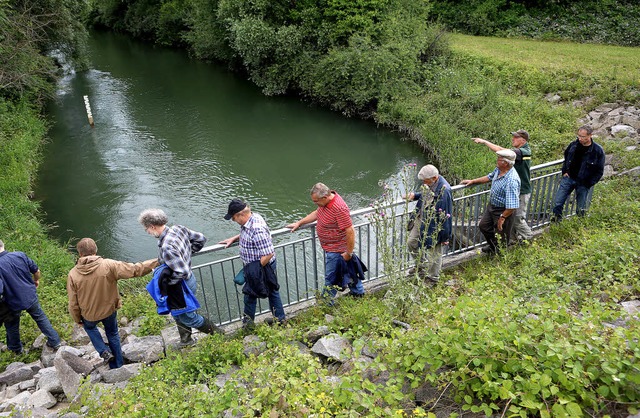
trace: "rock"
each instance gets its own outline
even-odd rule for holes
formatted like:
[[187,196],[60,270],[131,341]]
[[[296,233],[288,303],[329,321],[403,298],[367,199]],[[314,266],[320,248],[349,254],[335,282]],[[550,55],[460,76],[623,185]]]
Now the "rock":
[[24,392],[20,387],[20,382],[15,384],[7,387],[5,391],[5,399],[9,399],[13,398],[19,394],[19,393]]
[[62,386],[62,388],[68,400],[73,402],[76,396],[81,382],[82,376],[73,369],[65,360],[59,357],[54,360],[55,369]]
[[180,339],[177,327],[173,326],[171,327],[167,327],[162,330],[161,334],[165,347],[169,348],[170,347],[175,349],[179,348]]
[[623,310],[627,312],[630,315],[634,316],[639,314],[640,312],[640,300],[633,300],[631,301],[621,302],[620,305],[622,306]]
[[222,388],[223,388],[228,381],[232,379],[234,374],[239,370],[239,366],[232,365],[226,373],[220,374],[215,377],[214,383],[217,387]]
[[334,316],[329,314],[325,314],[325,323],[331,323],[335,321],[335,317]]
[[19,390],[22,391],[28,390],[30,389],[34,389],[36,385],[36,383],[35,379],[31,379],[18,383]]
[[627,114],[622,116],[621,124],[628,125],[632,127],[637,131],[640,127],[640,117],[636,115],[631,115]]
[[86,376],[93,371],[94,365],[90,362],[74,354],[70,351],[60,351],[56,357],[56,360],[65,361],[75,372]]
[[129,343],[122,345],[123,357],[133,363],[142,362],[149,364],[159,360],[164,354],[163,338],[160,336],[148,336],[139,338],[131,336],[126,339]]
[[622,124],[618,124],[611,127],[611,135],[615,137],[618,137],[622,135],[626,137],[626,136],[630,136],[632,137],[636,135],[636,130],[631,126]]
[[618,107],[618,104],[616,103],[604,103],[596,108],[595,110],[600,112],[607,113],[611,112],[614,108]]
[[26,405],[27,400],[30,398],[31,394],[27,391],[20,393],[14,397],[6,401],[7,404],[14,408],[19,406]]
[[415,399],[416,405],[421,406],[429,406],[434,404],[441,394],[441,390],[436,387],[432,386],[429,382],[425,382],[415,390]]
[[[76,345],[85,345],[91,342],[83,327],[75,323],[72,332],[72,334],[69,340],[71,344]],[[106,340],[106,335],[101,327],[97,327],[103,339]]]
[[286,344],[297,347],[299,351],[299,352],[303,354],[310,354],[311,352],[308,346],[303,343],[299,341],[290,341]]
[[42,349],[45,344],[47,340],[47,338],[43,335],[45,334],[40,334],[34,341],[32,345],[33,348],[36,349]]
[[635,151],[637,148],[637,146],[633,145],[632,146],[628,146],[624,149],[627,151]]
[[41,370],[37,375],[37,379],[36,389],[38,390],[42,389],[47,391],[53,394],[58,393],[63,393],[63,388],[57,373],[55,367],[50,367]]
[[604,118],[604,114],[603,112],[593,111],[588,114],[588,118],[594,123],[600,123]]
[[605,165],[603,173],[603,177],[609,177],[615,174],[615,172],[612,166],[610,165]]
[[38,390],[31,395],[28,399],[26,403],[27,407],[34,408],[42,408],[49,409],[57,404],[57,399],[47,391],[43,390]]
[[310,331],[305,335],[305,339],[311,343],[314,343],[324,336],[329,335],[330,331],[328,326],[324,325],[323,325],[314,330]]
[[342,362],[346,361],[350,357],[352,350],[352,346],[349,340],[337,334],[330,334],[318,340],[314,345],[311,350],[314,353],[322,356],[331,360]]
[[248,335],[243,338],[244,354],[248,357],[252,355],[256,356],[262,353],[266,348],[266,343],[261,340],[258,336],[254,335]]
[[23,381],[31,379],[34,377],[35,373],[30,366],[23,364],[18,367],[14,367],[10,369],[11,365],[8,366],[6,371],[0,374],[0,384],[12,385]]
[[122,382],[126,381],[140,373],[141,364],[138,363],[134,364],[128,364],[116,369],[107,369],[101,373],[105,383],[110,384],[115,383]]
[[548,93],[545,97],[548,102],[553,103],[557,103],[561,101],[561,96],[557,94]]

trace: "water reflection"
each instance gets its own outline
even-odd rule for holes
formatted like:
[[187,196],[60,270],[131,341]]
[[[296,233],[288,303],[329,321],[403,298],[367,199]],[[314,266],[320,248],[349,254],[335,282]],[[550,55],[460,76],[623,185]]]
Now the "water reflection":
[[[379,193],[378,180],[395,176],[405,163],[423,161],[417,146],[388,131],[376,129],[371,123],[343,118],[338,114],[308,106],[293,99],[263,97],[256,88],[219,68],[191,60],[182,52],[156,48],[111,34],[95,34],[90,45],[92,70],[72,76],[61,85],[57,100],[48,108],[54,122],[38,181],[37,192],[50,223],[58,226],[51,233],[63,240],[91,235],[97,241],[102,255],[127,260],[136,260],[155,256],[155,240],[144,232],[137,222],[137,215],[146,207],[162,207],[169,215],[171,223],[181,223],[206,234],[212,244],[237,232],[237,225],[222,219],[230,198],[243,197],[276,229],[314,209],[307,192],[316,181],[321,181],[338,190],[353,209],[368,205]],[[89,95],[95,120],[95,128],[88,127],[82,95]]]

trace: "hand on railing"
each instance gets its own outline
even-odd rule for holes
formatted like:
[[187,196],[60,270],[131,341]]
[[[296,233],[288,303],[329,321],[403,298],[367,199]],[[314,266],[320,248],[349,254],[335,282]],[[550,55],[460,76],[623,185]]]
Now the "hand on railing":
[[218,244],[224,245],[225,248],[227,248],[233,243],[239,239],[239,235],[238,235],[231,237],[221,241]]
[[286,228],[289,228],[291,231],[292,232],[296,231],[300,226],[301,225],[299,221],[297,222],[296,222],[286,225]]

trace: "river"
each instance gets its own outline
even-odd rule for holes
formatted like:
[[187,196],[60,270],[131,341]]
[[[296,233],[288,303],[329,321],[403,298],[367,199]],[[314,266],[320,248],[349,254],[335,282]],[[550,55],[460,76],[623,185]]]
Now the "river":
[[[100,255],[133,262],[156,256],[155,239],[145,233],[137,221],[138,214],[145,208],[158,207],[166,211],[172,223],[182,224],[204,233],[211,244],[238,233],[239,225],[223,219],[229,200],[235,197],[244,198],[275,230],[315,209],[308,192],[315,182],[322,181],[339,192],[352,209],[365,207],[382,193],[377,182],[398,176],[406,163],[423,164],[423,154],[416,144],[389,130],[377,128],[373,123],[349,118],[289,97],[264,97],[258,88],[221,67],[190,59],[184,51],[161,48],[109,33],[93,33],[89,43],[90,70],[67,76],[59,84],[56,98],[47,106],[52,126],[36,184],[36,196],[41,201],[52,236],[73,246],[78,238],[89,236],[97,241]],[[88,125],[83,98],[84,94],[89,97],[95,123],[93,128]]]

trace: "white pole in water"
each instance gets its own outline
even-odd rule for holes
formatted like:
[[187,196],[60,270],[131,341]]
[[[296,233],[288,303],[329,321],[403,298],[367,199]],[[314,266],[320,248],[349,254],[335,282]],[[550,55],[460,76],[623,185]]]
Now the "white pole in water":
[[86,110],[88,118],[89,123],[91,127],[94,127],[94,122],[88,96],[86,94],[84,97],[83,95]]

